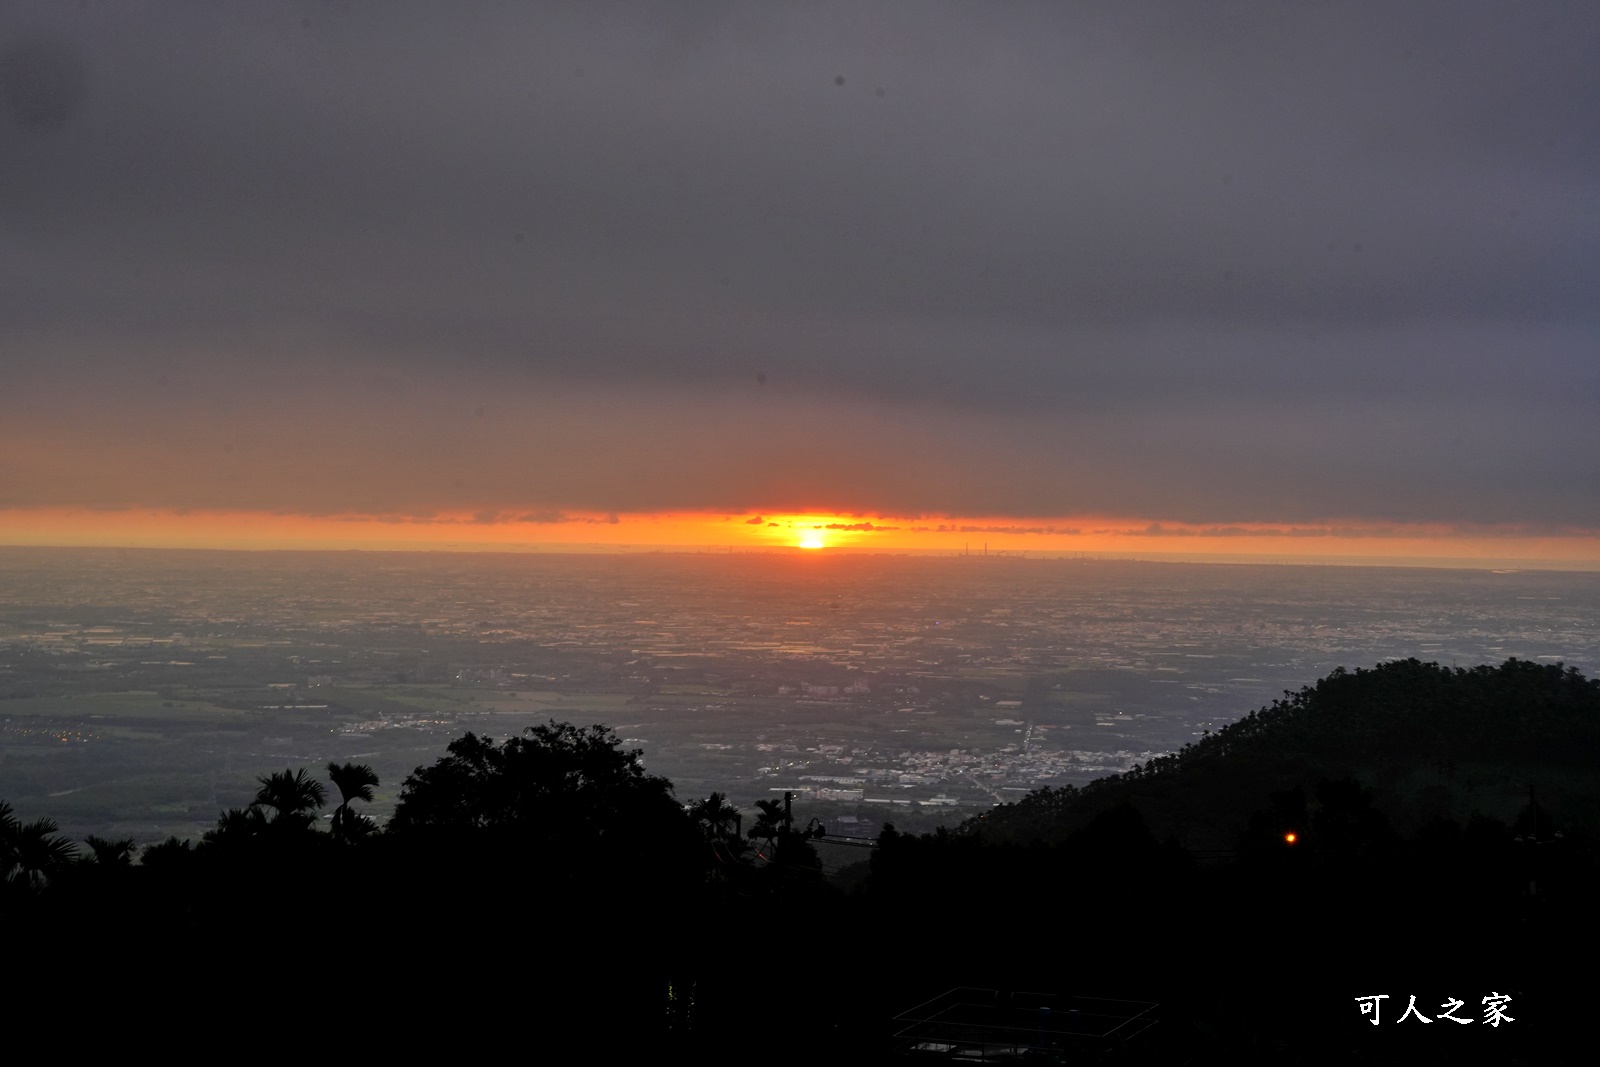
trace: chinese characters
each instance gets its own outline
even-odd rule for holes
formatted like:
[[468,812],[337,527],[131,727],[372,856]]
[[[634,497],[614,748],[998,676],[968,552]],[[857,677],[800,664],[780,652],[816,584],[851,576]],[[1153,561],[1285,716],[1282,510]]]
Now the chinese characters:
[[[1455,1013],[1465,1005],[1465,1001],[1449,996],[1439,1007],[1438,1013],[1431,1018],[1418,1009],[1416,994],[1408,997],[1408,1006],[1395,1022],[1400,1023],[1413,1019],[1424,1024],[1430,1024],[1436,1021],[1447,1021],[1461,1025],[1470,1025],[1480,1020],[1460,1017]],[[1482,1024],[1497,1028],[1502,1024],[1517,1021],[1505,1011],[1511,999],[1510,995],[1492,992],[1482,998],[1483,1012]],[[1386,993],[1355,997],[1360,1012],[1374,1027],[1381,1024],[1381,1001],[1391,998]]]

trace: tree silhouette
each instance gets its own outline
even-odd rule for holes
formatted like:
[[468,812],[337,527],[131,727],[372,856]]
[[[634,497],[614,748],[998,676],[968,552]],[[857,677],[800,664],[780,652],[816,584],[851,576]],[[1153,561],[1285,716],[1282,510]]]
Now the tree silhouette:
[[69,840],[57,836],[59,827],[49,818],[41,818],[25,824],[18,819],[8,802],[0,801],[0,881],[8,890],[34,896],[46,889],[75,855],[75,845]]
[[[671,784],[666,779],[645,774],[638,750],[624,751],[614,733],[599,724],[585,728],[552,721],[498,744],[470,733],[448,745],[447,755],[428,768],[419,767],[404,781],[391,829],[402,833],[424,829],[515,829],[523,836],[571,838],[583,830],[599,837],[625,837],[648,812],[663,812],[671,797]],[[678,823],[686,822],[680,807],[670,804]]]
[[768,849],[775,851],[777,843],[785,828],[788,818],[784,801],[765,799],[757,801],[758,815],[757,820],[748,832],[749,839],[763,841]]
[[732,837],[741,818],[737,808],[727,803],[726,793],[712,792],[708,797],[690,806],[690,816],[700,825],[707,841],[719,841]]
[[87,861],[104,866],[130,866],[137,846],[132,838],[113,841],[94,835],[88,835],[84,840],[92,852]]
[[324,806],[326,799],[326,789],[320,782],[310,777],[303,768],[295,772],[286,771],[257,778],[261,786],[251,806],[269,809],[273,812],[268,824],[274,832],[289,834],[309,831],[314,824],[317,810]]
[[[215,828],[204,833],[202,837],[202,844],[210,846],[234,847],[259,837],[267,832],[268,818],[260,806],[252,804],[243,809],[231,808],[222,813]],[[146,862],[150,858],[147,849]]]
[[813,818],[811,825],[800,831],[794,830],[791,806],[793,794],[785,792],[782,800],[761,800],[756,802],[760,813],[755,824],[747,834],[751,839],[764,841],[763,850],[757,854],[768,863],[780,881],[798,875],[811,879],[821,879],[821,860],[809,840],[823,837],[826,829]]
[[221,814],[215,827],[202,836],[202,846],[234,850],[269,839],[282,843],[305,839],[311,834],[316,820],[316,811],[325,804],[326,788],[303,770],[286,770],[257,778],[259,788],[252,802],[243,809],[231,808]]
[[639,891],[637,872],[648,872],[651,897],[663,900],[677,893],[688,893],[704,882],[703,847],[690,817],[674,798],[667,779],[646,774],[638,751],[624,750],[613,732],[599,725],[582,728],[552,721],[498,744],[470,733],[449,744],[446,756],[407,777],[384,835],[389,850],[417,856],[431,874],[475,870],[506,892],[540,892],[591,905],[606,897],[632,901]]
[[739,810],[727,802],[726,794],[713,791],[708,797],[690,806],[689,814],[698,826],[711,852],[712,862],[719,865],[741,860],[750,846],[737,832],[741,818]]
[[341,796],[341,802],[333,814],[331,829],[336,839],[349,844],[373,832],[377,826],[370,818],[355,813],[350,804],[357,799],[370,803],[373,799],[373,788],[379,784],[379,778],[369,765],[358,765],[348,762],[340,766],[330,761],[327,769],[329,777]]
[[[190,841],[171,835],[164,841],[146,846],[140,855],[141,866],[147,869],[171,869],[180,868],[190,860],[194,853]],[[208,831],[203,840],[209,839],[212,832]]]

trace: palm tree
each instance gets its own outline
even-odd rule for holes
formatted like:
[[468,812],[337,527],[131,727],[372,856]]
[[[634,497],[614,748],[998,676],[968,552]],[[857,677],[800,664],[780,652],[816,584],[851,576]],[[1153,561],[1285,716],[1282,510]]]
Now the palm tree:
[[70,840],[56,836],[59,828],[52,820],[44,817],[26,825],[16,818],[9,804],[0,800],[0,885],[34,895],[48,888],[53,879],[74,856],[76,849]]
[[720,863],[740,859],[750,846],[740,837],[741,814],[737,808],[727,803],[726,794],[714,792],[689,807],[689,815],[696,822],[710,847],[713,857]]
[[261,807],[252,804],[243,809],[231,808],[222,813],[215,828],[204,833],[202,843],[208,845],[235,845],[260,836],[266,832],[268,824],[267,818]]
[[697,802],[690,807],[689,814],[700,825],[707,840],[716,842],[737,834],[737,828],[741,817],[738,809],[727,803],[726,794],[714,791],[705,799]]
[[134,840],[130,838],[113,841],[89,834],[84,840],[91,850],[91,855],[86,861],[105,866],[130,866],[136,846]]
[[812,876],[821,873],[820,859],[808,841],[824,836],[825,828],[814,819],[804,830],[794,831],[791,804],[794,794],[785,792],[782,800],[759,800],[756,805],[760,813],[755,824],[748,833],[749,839],[765,841],[765,850],[756,853],[781,873],[786,869]]
[[330,762],[327,769],[329,778],[341,794],[341,803],[333,812],[332,829],[335,838],[349,843],[373,831],[377,825],[369,818],[355,813],[351,807],[351,802],[358,799],[369,803],[373,802],[373,788],[379,784],[379,778],[369,765],[358,765],[348,762],[341,766]]
[[326,799],[326,791],[322,783],[310,777],[303,768],[293,774],[289,770],[256,779],[262,785],[251,806],[271,809],[273,814],[268,824],[277,832],[291,833],[309,831],[314,824],[316,810],[324,806]]
[[753,840],[764,840],[769,850],[773,848],[778,840],[788,827],[789,816],[785,802],[765,799],[757,801],[757,807],[760,813],[755,824],[747,834]]

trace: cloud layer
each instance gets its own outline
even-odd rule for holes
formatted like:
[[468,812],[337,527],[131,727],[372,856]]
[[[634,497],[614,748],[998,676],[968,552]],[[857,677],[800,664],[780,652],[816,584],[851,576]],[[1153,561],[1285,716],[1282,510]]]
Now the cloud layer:
[[1358,521],[1600,525],[1600,26],[1591,3],[1392,5],[537,5],[166,5],[156,8],[24,6],[0,18],[0,351],[0,507],[125,505],[377,513],[824,509],[882,515],[1129,515],[1202,523]]

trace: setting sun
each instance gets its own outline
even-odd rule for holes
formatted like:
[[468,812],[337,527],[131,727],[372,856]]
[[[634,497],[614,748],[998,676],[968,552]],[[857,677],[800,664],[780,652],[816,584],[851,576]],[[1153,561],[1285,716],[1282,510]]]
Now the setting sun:
[[822,549],[826,547],[826,541],[820,531],[813,530],[802,533],[798,544],[800,548],[811,550]]

